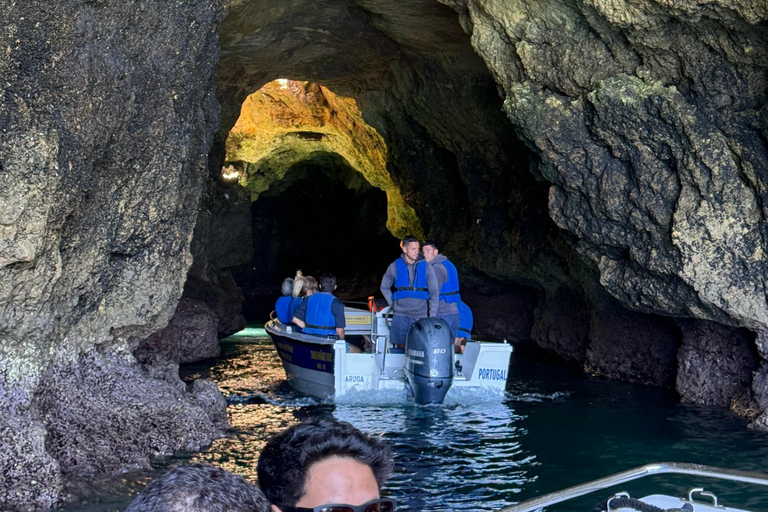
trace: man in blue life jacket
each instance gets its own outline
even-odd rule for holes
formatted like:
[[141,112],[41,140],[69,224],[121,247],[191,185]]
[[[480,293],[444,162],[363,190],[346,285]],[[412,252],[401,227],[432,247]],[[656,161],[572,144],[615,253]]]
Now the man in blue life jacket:
[[276,301],[275,310],[278,320],[282,323],[286,325],[290,324],[292,319],[291,308],[293,297],[291,296],[293,287],[293,278],[286,278],[282,283],[281,288],[282,296]]
[[[336,279],[333,274],[327,273],[320,277],[320,291],[307,296],[297,308],[292,321],[301,328],[303,333],[321,336],[336,336],[341,340],[345,340],[345,317],[343,304],[331,294],[336,288]],[[362,348],[356,345],[350,344],[350,352],[362,353]]]
[[438,283],[432,268],[420,255],[418,239],[410,235],[403,238],[401,246],[403,254],[388,267],[381,281],[380,291],[389,305],[393,307],[393,316],[390,331],[390,342],[397,348],[404,346],[408,331],[415,322],[422,318],[437,316],[439,297],[439,290]]
[[439,249],[433,240],[426,240],[422,247],[422,251],[427,262],[433,269],[438,282],[439,294],[440,299],[437,314],[438,317],[444,319],[448,324],[451,330],[451,339],[456,339],[459,326],[459,313],[457,304],[460,302],[458,274],[455,266],[443,255],[439,253]]
[[457,303],[460,320],[458,334],[455,340],[455,352],[464,354],[466,343],[471,340],[471,333],[473,326],[473,317],[471,309],[462,301]]

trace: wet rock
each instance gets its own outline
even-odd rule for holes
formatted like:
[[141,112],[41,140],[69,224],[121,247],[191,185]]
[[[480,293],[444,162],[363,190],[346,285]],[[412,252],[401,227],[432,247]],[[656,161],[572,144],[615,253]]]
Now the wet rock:
[[[151,456],[178,448],[203,446],[219,433],[199,405],[167,382],[153,379],[128,360],[137,341],[166,326],[176,308],[191,261],[189,245],[207,169],[207,154],[218,120],[214,78],[218,54],[217,30],[225,11],[217,0],[156,4],[140,1],[65,2],[4,2],[0,24],[0,150],[0,365],[5,389],[26,395],[30,405],[1,404],[2,425],[14,431],[1,450],[24,468],[8,470],[0,482],[3,509],[51,506],[60,500],[61,473],[70,478],[79,471],[120,471],[146,463]],[[96,352],[123,356],[97,357]]]
[[[678,368],[676,382],[676,388],[682,399],[689,402],[730,407],[734,401],[747,404],[750,400],[753,375],[757,370],[759,359],[755,348],[754,335],[745,329],[737,329],[725,326],[709,321],[698,320],[696,321],[677,321],[683,333],[683,342],[678,353]],[[768,403],[761,403],[761,409],[765,409]]]
[[203,302],[182,298],[179,302],[175,313],[168,326],[142,341],[134,353],[138,361],[148,367],[161,367],[170,368],[169,378],[178,380],[178,365],[218,356],[220,352],[217,332],[218,318],[214,311]]
[[48,369],[33,401],[47,430],[46,451],[58,461],[63,472],[71,477],[79,473],[110,473],[130,468],[149,467],[150,458],[180,450],[197,450],[221,435],[226,406],[225,402],[216,398],[215,383],[199,383],[188,392],[177,376],[178,387],[148,375],[129,358],[117,354],[92,351],[78,360]]
[[589,323],[584,298],[575,296],[568,287],[560,287],[554,290],[547,290],[542,303],[535,309],[535,321],[530,335],[540,347],[555,353],[572,362],[583,363],[586,358],[586,352],[589,342]]
[[677,364],[677,351],[681,341],[681,334],[674,322],[670,319],[628,311],[617,304],[607,304],[600,311],[592,314],[590,324],[590,344],[587,350],[585,367],[587,371],[628,381],[667,387],[673,387]]
[[0,509],[5,510],[17,509],[21,510],[44,509],[50,508],[58,502],[63,480],[59,463],[46,449],[47,431],[36,412],[30,413],[30,398],[26,390],[21,387],[9,388],[3,374],[0,372],[0,406],[4,412],[0,419],[0,481]]

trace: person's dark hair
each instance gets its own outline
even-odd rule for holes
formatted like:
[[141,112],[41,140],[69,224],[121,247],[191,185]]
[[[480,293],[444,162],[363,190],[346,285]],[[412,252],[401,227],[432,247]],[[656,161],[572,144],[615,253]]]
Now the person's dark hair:
[[379,487],[383,486],[393,467],[391,450],[385,443],[364,434],[349,423],[336,421],[333,417],[309,420],[289,428],[271,439],[261,452],[257,467],[259,485],[269,501],[276,506],[294,506],[301,498],[304,492],[308,470],[313,464],[334,456],[351,458],[370,467]]
[[403,247],[408,244],[412,242],[419,242],[418,238],[412,235],[406,235],[402,240],[402,245]]
[[438,246],[435,241],[431,239],[428,239],[423,242],[422,247],[428,246],[432,246],[435,250],[439,251],[440,250]]
[[325,292],[332,293],[336,287],[337,281],[336,277],[330,273],[324,273],[320,278],[319,282],[320,286],[320,290]]
[[260,489],[243,478],[217,467],[201,464],[175,468],[158,479],[151,482],[140,495],[131,502],[125,512],[270,512],[269,503]]

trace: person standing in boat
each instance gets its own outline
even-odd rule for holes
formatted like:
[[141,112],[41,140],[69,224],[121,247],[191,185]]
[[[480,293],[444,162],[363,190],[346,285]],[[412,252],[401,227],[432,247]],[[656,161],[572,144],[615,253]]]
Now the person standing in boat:
[[459,327],[459,316],[458,303],[460,302],[459,285],[459,281],[456,268],[444,255],[440,254],[439,250],[436,244],[433,240],[427,240],[423,242],[422,251],[427,262],[433,269],[438,282],[439,294],[440,299],[437,312],[437,316],[445,320],[449,325],[451,332],[451,339],[456,339]]
[[429,316],[433,317],[437,315],[439,299],[439,289],[437,279],[433,269],[423,258],[419,252],[420,247],[418,239],[410,235],[403,238],[401,246],[403,254],[388,267],[381,281],[380,290],[389,305],[393,307],[393,314],[390,332],[390,342],[397,348],[402,348],[405,343],[408,331],[417,320]]
[[[327,273],[320,277],[320,292],[309,294],[296,309],[293,319],[293,323],[299,326],[303,333],[321,336],[336,336],[341,340],[345,340],[345,317],[343,303],[331,293],[336,289],[336,279],[333,274]],[[350,352],[362,352],[361,348],[355,345],[350,345]]]

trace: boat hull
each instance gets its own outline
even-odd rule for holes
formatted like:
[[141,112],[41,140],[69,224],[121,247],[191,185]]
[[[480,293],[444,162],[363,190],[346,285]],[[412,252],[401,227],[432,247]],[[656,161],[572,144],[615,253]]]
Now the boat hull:
[[[347,329],[374,338],[373,351],[368,353],[348,353],[346,342],[297,332],[274,320],[267,323],[265,329],[272,339],[283,364],[289,384],[299,392],[322,399],[339,396],[352,392],[393,389],[405,390],[407,386],[404,369],[407,355],[388,351],[386,340],[385,324],[373,327],[367,334],[359,327],[364,323],[362,315],[367,314],[370,326],[371,313],[354,309],[347,317],[354,315],[360,317],[358,328]],[[493,388],[500,391],[505,390],[512,347],[505,343],[467,343],[465,353],[453,355],[453,362],[455,370],[452,388],[473,387]]]

